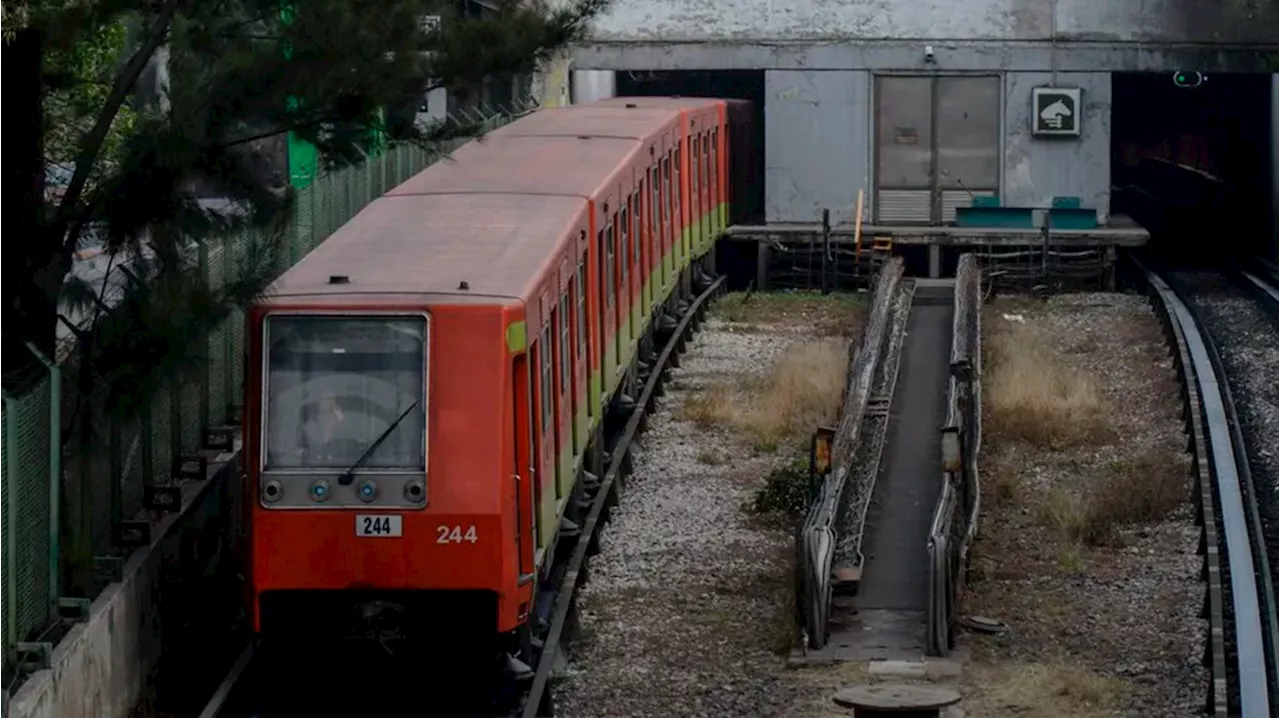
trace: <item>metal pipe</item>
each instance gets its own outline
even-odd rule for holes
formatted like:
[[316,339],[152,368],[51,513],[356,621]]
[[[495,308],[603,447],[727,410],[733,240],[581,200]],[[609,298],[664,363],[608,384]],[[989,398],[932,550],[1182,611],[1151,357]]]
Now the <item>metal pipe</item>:
[[[58,601],[60,597],[59,584],[59,527],[62,447],[61,432],[61,374],[60,367],[44,355],[30,342],[26,342],[26,346],[32,353],[50,371],[50,443],[49,466],[49,539],[48,561],[49,577],[48,595],[51,611],[56,613]],[[88,511],[88,505],[82,509]]]

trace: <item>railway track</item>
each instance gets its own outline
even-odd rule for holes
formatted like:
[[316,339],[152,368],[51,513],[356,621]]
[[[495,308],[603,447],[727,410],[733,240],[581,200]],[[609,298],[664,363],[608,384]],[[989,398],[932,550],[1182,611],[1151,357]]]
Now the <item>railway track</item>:
[[[451,680],[440,680],[424,685],[432,673],[417,665],[397,678],[381,674],[378,669],[360,671],[360,676],[372,676],[370,684],[348,671],[356,661],[342,659],[334,666],[338,673],[311,680],[302,677],[274,675],[279,666],[265,662],[254,644],[247,645],[198,718],[269,718],[298,715],[294,702],[317,698],[324,714],[344,714],[350,710],[393,716],[426,712],[437,715],[495,718],[549,718],[554,715],[553,682],[570,635],[577,587],[586,580],[588,559],[595,549],[599,532],[607,522],[611,508],[619,501],[626,475],[631,471],[631,444],[644,429],[669,376],[669,367],[678,366],[680,353],[700,325],[712,300],[725,291],[725,276],[695,280],[699,294],[678,304],[684,308],[677,318],[658,319],[654,335],[662,349],[645,361],[650,370],[641,374],[642,386],[624,422],[605,437],[606,466],[578,538],[559,552],[566,564],[552,575],[559,575],[546,631],[535,640],[539,655],[531,677],[517,682],[502,675],[498,668],[474,663],[452,664]],[[382,696],[377,707],[362,699],[381,691],[394,691],[395,697]]]
[[1211,676],[1208,707],[1210,715],[1261,718],[1276,715],[1276,609],[1274,552],[1266,538],[1259,505],[1259,496],[1250,467],[1248,450],[1227,372],[1213,334],[1194,300],[1194,286],[1176,274],[1137,264],[1150,289],[1153,302],[1163,320],[1181,381],[1196,468],[1195,511],[1203,531],[1201,545],[1207,589],[1205,612],[1210,627],[1205,657]]

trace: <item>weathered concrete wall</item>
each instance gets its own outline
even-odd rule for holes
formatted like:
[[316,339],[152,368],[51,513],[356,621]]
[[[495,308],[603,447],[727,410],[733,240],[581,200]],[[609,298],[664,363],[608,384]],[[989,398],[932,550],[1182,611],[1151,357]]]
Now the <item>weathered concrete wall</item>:
[[532,91],[534,96],[538,101],[540,107],[547,108],[561,107],[570,104],[570,93],[571,59],[566,53],[552,58],[532,78]]
[[1007,73],[1004,78],[1004,131],[1002,203],[1008,206],[1048,207],[1053,196],[1079,196],[1084,207],[1096,208],[1100,223],[1108,221],[1110,196],[1111,80],[1109,73],[1059,73],[1055,86],[1082,88],[1083,119],[1080,138],[1033,138],[1031,132],[1033,87],[1054,84],[1050,73]]
[[153,544],[134,551],[125,564],[122,580],[109,585],[93,602],[89,619],[79,624],[54,648],[51,668],[34,673],[9,701],[7,718],[128,718],[157,674],[162,653],[167,661],[189,659],[190,664],[174,666],[170,674],[218,678],[216,637],[226,638],[238,604],[234,565],[229,549],[238,530],[235,470],[238,454],[225,454],[209,467],[209,479],[183,486],[183,511],[153,526]]
[[[595,40],[607,42],[648,41],[835,40],[910,39],[1021,41],[1046,39],[1127,42],[1177,43],[1254,42],[1275,45],[1276,11],[1272,3],[1253,11],[1224,12],[1228,0],[662,0],[641,0],[616,4],[596,22]],[[1235,0],[1237,6],[1249,5]]]
[[[872,164],[874,160],[871,73],[852,71],[770,71],[766,72],[766,221],[771,222],[817,222],[824,207],[830,209],[833,224],[852,221],[858,188],[867,189],[862,220],[870,222]],[[1059,86],[1081,87],[1084,115],[1081,138],[1034,139],[1030,133],[1032,87],[1054,84],[1051,73],[1005,73],[1003,83],[1002,203],[1013,206],[1048,207],[1054,196],[1079,196],[1086,207],[1094,208],[1103,224],[1109,219],[1111,82],[1109,73],[1058,73]]]
[[[830,209],[832,223],[852,221],[858,188],[867,188],[869,173],[870,76],[867,72],[769,71],[765,73],[766,159],[766,220],[770,222],[820,221],[822,208]],[[864,219],[869,208],[868,200],[864,205]]]

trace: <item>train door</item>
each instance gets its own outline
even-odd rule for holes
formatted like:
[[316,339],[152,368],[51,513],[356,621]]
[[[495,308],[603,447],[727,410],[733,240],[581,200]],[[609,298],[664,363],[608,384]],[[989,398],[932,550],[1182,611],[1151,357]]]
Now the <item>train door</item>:
[[672,185],[672,152],[667,152],[662,159],[661,165],[662,185],[661,184],[663,225],[664,232],[663,237],[664,251],[666,255],[665,265],[666,269],[665,275],[666,279],[664,283],[669,292],[674,286],[678,268],[677,243],[675,239],[676,222],[673,216]]
[[647,319],[651,311],[652,305],[653,283],[656,278],[653,269],[654,264],[652,257],[653,250],[652,239],[653,228],[651,199],[648,193],[648,169],[644,167],[641,171],[636,195],[637,199],[636,212],[640,220],[638,224],[641,240],[638,244],[640,275],[640,308],[642,320]]
[[602,388],[601,407],[605,404],[613,385],[614,365],[616,357],[616,338],[614,328],[616,324],[616,311],[614,297],[615,282],[614,277],[616,234],[616,211],[605,218],[606,226],[599,234],[599,258],[598,275],[600,279],[600,357],[602,372]]
[[550,303],[545,296],[541,304],[542,310],[539,317],[542,327],[536,344],[537,372],[538,435],[536,464],[538,471],[535,477],[535,499],[539,508],[538,526],[539,530],[539,550],[544,550],[549,543],[556,518],[556,493],[554,483],[556,475],[553,385],[552,328],[550,321]]
[[716,180],[715,129],[714,124],[709,124],[710,129],[704,134],[703,153],[703,164],[704,192],[707,201],[704,219],[705,225],[706,247],[708,251],[715,238],[717,224],[716,219],[719,205],[717,191],[718,184]]
[[699,133],[695,133],[689,140],[691,150],[689,154],[689,213],[691,221],[689,231],[690,259],[698,254],[703,246],[703,184],[701,184],[701,159],[703,155],[703,136]]
[[628,360],[630,332],[630,271],[629,260],[632,237],[631,229],[632,219],[632,200],[629,192],[625,186],[623,193],[619,196],[618,241],[616,258],[617,274],[616,325],[618,329],[615,335],[618,366],[625,366]]
[[683,199],[684,187],[682,171],[682,161],[688,153],[682,151],[687,143],[687,132],[683,132],[676,142],[672,153],[670,190],[674,231],[674,242],[677,249],[677,259],[676,266],[677,272],[681,272],[688,263],[688,251],[686,230],[688,223],[685,213],[686,205]]
[[655,288],[653,302],[655,307],[666,294],[668,285],[668,262],[664,239],[666,235],[664,214],[662,208],[661,153],[652,158],[649,171],[650,211],[652,222],[652,242],[656,267]]
[[520,577],[530,576],[534,571],[535,551],[539,543],[538,528],[539,506],[537,502],[536,479],[539,473],[536,469],[536,458],[535,406],[533,390],[531,359],[534,353],[530,349],[513,358],[514,435],[515,453],[516,510],[517,532],[516,538],[517,570]]
[[642,192],[640,186],[632,185],[631,208],[632,240],[630,248],[628,262],[631,268],[631,282],[629,290],[629,300],[631,308],[630,324],[631,328],[630,340],[633,346],[641,332],[643,317],[642,307],[644,306],[642,291],[643,280],[645,273],[642,262],[643,231]]
[[554,448],[556,453],[557,479],[557,500],[564,501],[571,493],[573,482],[573,465],[572,428],[570,406],[569,320],[568,271],[569,264],[566,260],[562,265],[557,284],[558,297],[553,321],[554,335],[554,345],[556,415],[555,419],[556,433]]
[[586,447],[590,418],[594,413],[589,406],[587,385],[589,368],[587,310],[586,249],[584,239],[586,232],[580,232],[578,251],[575,253],[576,269],[572,290],[574,309],[574,393],[573,397],[574,415],[574,456],[582,456]]

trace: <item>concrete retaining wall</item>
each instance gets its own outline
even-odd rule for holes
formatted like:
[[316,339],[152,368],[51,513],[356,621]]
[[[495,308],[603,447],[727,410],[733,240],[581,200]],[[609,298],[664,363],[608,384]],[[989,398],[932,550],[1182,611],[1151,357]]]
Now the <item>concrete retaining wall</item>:
[[[188,481],[183,488],[183,511],[152,522],[152,544],[134,551],[126,561],[121,581],[110,584],[92,603],[89,619],[76,625],[54,649],[50,668],[33,673],[8,702],[8,718],[127,718],[163,676],[160,659],[163,653],[172,686],[176,675],[189,675],[196,679],[221,677],[221,651],[203,639],[228,636],[233,630],[240,604],[232,550],[241,525],[238,519],[239,451],[218,455],[211,454],[206,481]],[[197,663],[181,660],[187,656],[197,657]]]

